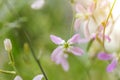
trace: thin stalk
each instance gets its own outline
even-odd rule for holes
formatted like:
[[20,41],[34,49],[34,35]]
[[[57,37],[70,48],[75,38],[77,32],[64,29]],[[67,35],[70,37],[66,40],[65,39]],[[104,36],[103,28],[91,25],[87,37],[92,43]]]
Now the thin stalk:
[[[105,24],[103,24],[104,28],[103,31],[103,35],[104,35],[105,35],[105,32],[107,24],[109,19],[112,14],[112,12],[116,2],[116,0],[114,0],[114,1],[111,8],[107,18],[105,22]],[[104,47],[105,37],[104,36],[103,37],[103,45]],[[104,48],[104,49],[105,49],[106,48]]]
[[11,71],[1,70],[0,68],[0,73],[11,74],[16,74],[16,72],[15,71]]
[[28,41],[28,42],[32,55],[34,59],[37,63],[40,69],[46,80],[48,80],[47,75],[46,75],[44,70],[42,66],[40,61],[39,60],[36,56],[34,51],[32,47],[30,39],[27,33],[24,31],[26,37]]
[[[44,76],[46,80],[48,80],[48,79],[44,71],[40,62],[35,55],[35,53],[32,47],[31,42],[26,32],[25,31],[25,35],[28,41],[29,46],[33,56],[38,65]],[[8,7],[7,5],[8,9],[12,12],[10,13],[13,13],[14,16],[15,14],[16,18],[20,17],[18,13],[13,10],[10,9],[10,8],[12,5],[8,2]],[[16,71],[16,68],[13,63],[13,67]],[[7,0],[7,1],[8,1],[8,0]]]

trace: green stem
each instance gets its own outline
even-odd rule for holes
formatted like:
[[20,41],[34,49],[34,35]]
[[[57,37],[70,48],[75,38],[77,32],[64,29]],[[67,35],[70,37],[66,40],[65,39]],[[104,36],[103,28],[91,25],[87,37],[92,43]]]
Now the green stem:
[[40,61],[39,60],[36,56],[34,51],[32,47],[30,39],[26,31],[23,30],[28,41],[29,46],[33,57],[34,59],[37,63],[41,71],[45,78],[45,80],[48,80],[47,76],[42,66]]
[[11,71],[1,70],[0,68],[0,73],[11,74],[16,74],[16,72],[15,71]]

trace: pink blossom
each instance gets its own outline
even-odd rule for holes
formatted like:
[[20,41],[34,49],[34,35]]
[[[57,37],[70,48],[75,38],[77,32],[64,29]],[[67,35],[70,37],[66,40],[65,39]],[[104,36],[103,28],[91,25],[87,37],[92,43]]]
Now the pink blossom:
[[[89,1],[88,5],[81,4],[81,2],[77,2],[75,5],[76,17],[74,24],[74,27],[75,31],[79,32],[80,29],[83,29],[83,33],[86,38],[90,38],[91,34],[96,33],[97,29],[102,22],[104,22],[108,15],[109,9],[109,2],[106,0],[99,0],[95,1]],[[83,28],[80,28],[81,27]]]
[[101,60],[110,60],[111,62],[107,67],[107,69],[106,67],[107,72],[113,72],[113,70],[117,67],[118,63],[118,59],[119,59],[116,54],[110,54],[103,52],[101,52],[98,54],[98,58]]
[[58,46],[52,53],[51,57],[53,61],[57,64],[61,64],[61,65],[65,71],[68,71],[69,67],[68,60],[67,62],[68,54],[66,53],[71,53],[77,56],[81,56],[84,52],[81,48],[73,46],[73,44],[81,42],[85,42],[85,40],[81,39],[79,34],[76,34],[74,35],[66,42],[62,39],[61,38],[54,35],[50,35],[50,37],[53,43],[57,44]]

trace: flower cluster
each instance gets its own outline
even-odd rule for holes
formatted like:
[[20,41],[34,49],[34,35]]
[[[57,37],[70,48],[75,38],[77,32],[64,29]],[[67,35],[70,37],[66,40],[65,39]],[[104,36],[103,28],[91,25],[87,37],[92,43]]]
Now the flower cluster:
[[[62,39],[61,38],[54,35],[51,35],[50,37],[53,42],[59,46],[53,51],[53,52],[51,57],[53,61],[57,64],[61,64],[64,70],[66,71],[69,69],[69,65],[67,61],[68,54],[71,53],[78,56],[81,56],[84,52],[81,48],[73,46],[73,44],[82,42],[79,40],[81,40],[79,34],[84,35],[85,39],[81,41],[90,43],[90,45],[88,46],[93,48],[93,52],[97,54],[97,58],[101,60],[110,61],[112,62],[107,66],[107,72],[113,72],[113,70],[117,67],[119,59],[119,53],[120,45],[119,47],[120,42],[120,38],[118,37],[120,33],[119,22],[120,21],[119,17],[115,19],[116,14],[114,17],[114,14],[116,13],[113,12],[115,5],[116,0],[115,0],[112,2],[108,0],[75,0],[74,3],[73,8],[75,12],[74,18],[75,16],[74,27],[73,25],[75,32],[78,34],[76,34],[66,42]],[[91,40],[94,42],[98,42],[101,46],[97,48],[99,48],[99,50],[95,50],[96,45],[97,45],[96,43],[92,44],[91,42]],[[91,54],[89,51],[87,52]]]

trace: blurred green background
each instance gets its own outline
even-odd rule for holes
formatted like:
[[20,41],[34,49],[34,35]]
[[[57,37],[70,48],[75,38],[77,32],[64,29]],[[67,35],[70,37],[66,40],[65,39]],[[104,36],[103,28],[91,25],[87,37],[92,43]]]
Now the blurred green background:
[[[13,70],[12,66],[8,64],[9,60],[8,55],[4,48],[3,42],[5,38],[10,38],[12,42],[13,48],[12,52],[14,56],[16,65],[18,71],[20,76],[25,80],[32,80],[33,77],[41,73],[39,68],[32,55],[31,54],[24,32],[25,30],[29,34],[31,41],[32,46],[36,54],[39,58],[44,69],[47,75],[49,80],[117,80],[112,76],[116,75],[114,73],[108,74],[105,69],[108,63],[101,61],[97,59],[89,59],[87,53],[81,57],[77,57],[71,54],[70,54],[68,59],[70,66],[70,70],[67,72],[64,71],[60,65],[56,65],[55,63],[51,61],[50,57],[52,52],[57,46],[53,43],[51,41],[49,36],[52,34],[59,36],[66,40],[70,38],[74,33],[71,29],[72,25],[73,14],[72,7],[69,0],[45,0],[45,4],[41,9],[37,10],[35,10],[30,7],[34,0],[0,0],[0,69],[9,70]],[[12,80],[16,76],[7,74],[0,73],[0,80]],[[81,46],[85,51],[86,44],[82,44]]]

